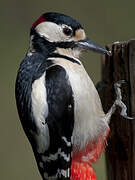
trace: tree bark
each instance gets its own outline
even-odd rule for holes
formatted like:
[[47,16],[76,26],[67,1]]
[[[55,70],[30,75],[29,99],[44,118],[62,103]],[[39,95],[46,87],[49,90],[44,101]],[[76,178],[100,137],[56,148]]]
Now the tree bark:
[[[131,40],[127,42],[116,43],[109,45],[105,48],[112,51],[112,56],[102,56],[102,78],[101,76],[102,82],[99,91],[104,111],[107,112],[112,105],[116,97],[114,90],[114,83],[120,80],[126,80],[127,83],[124,85],[122,85],[122,95],[123,101],[126,105],[128,109],[127,112],[129,117],[135,117],[135,40]],[[119,110],[118,109],[111,119],[110,126],[111,131],[108,140],[108,144],[106,148],[106,154],[107,170],[108,180],[135,180],[135,120],[127,120],[120,116]]]

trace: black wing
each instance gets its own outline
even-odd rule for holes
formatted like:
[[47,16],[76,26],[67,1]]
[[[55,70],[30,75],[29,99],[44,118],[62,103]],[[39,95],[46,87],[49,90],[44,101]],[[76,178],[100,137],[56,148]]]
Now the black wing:
[[[65,70],[61,66],[53,65],[51,61],[47,61],[51,63],[52,67],[47,69],[46,58],[36,53],[30,57],[26,56],[22,62],[19,69],[16,82],[16,99],[17,107],[20,119],[25,132],[32,146],[37,162],[39,170],[44,180],[54,177],[53,179],[70,180],[71,155],[72,149],[72,144],[71,139],[73,130],[74,120],[74,105],[72,88],[71,88],[68,77]],[[32,84],[43,75],[46,70],[45,80],[45,84],[47,92],[47,100],[49,112],[47,117],[45,121],[48,127],[49,133],[50,142],[49,147],[44,152],[40,153],[37,150],[37,144],[40,144],[40,135],[38,139],[34,138],[40,133],[40,129],[37,125],[34,118],[33,114],[31,94],[32,92]]]
[[32,110],[32,102],[31,98],[32,86],[33,82],[37,79],[40,78],[45,71],[46,67],[46,64],[42,62],[46,61],[45,60],[45,57],[38,53],[36,53],[31,56],[26,56],[21,63],[19,68],[16,80],[15,89],[16,103],[19,116],[24,130],[26,134],[30,141],[32,141],[31,137],[29,132],[31,131],[36,132],[37,130],[37,128],[34,121]]
[[[42,154],[35,153],[36,158],[39,169],[43,178],[44,179],[55,178],[53,179],[69,180],[70,178],[71,159],[72,147],[72,135],[74,123],[74,105],[72,88],[71,88],[69,80],[65,70],[61,66],[57,65],[53,65],[52,67],[48,68],[48,70],[46,70],[46,81],[45,81],[47,93],[48,113],[48,117],[46,118],[46,122],[48,126],[49,132],[50,142],[48,150],[44,151],[46,152]],[[42,162],[42,168],[40,165]],[[38,157],[41,156],[41,158]]]

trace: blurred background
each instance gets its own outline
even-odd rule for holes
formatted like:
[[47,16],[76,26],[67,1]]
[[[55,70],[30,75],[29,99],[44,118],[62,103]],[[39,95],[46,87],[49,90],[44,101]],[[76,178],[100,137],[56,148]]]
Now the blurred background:
[[[5,0],[1,1],[0,10],[0,76],[0,146],[0,180],[41,180],[31,148],[20,124],[15,105],[14,88],[17,70],[21,61],[23,58],[29,46],[29,30],[33,22],[44,12],[53,11],[60,12],[71,16],[78,20],[84,27],[89,38],[94,41],[103,46],[116,41],[125,41],[135,37],[135,1],[131,1],[115,0],[111,1],[105,0],[100,1],[84,0],[86,1],[79,0],[75,1],[71,0],[65,1],[61,0],[57,1],[47,0],[37,0],[39,1],[27,0],[20,1],[16,0]],[[95,83],[100,80],[100,55],[91,52],[86,54],[81,58],[89,74]],[[99,161],[94,167],[98,180],[106,180],[104,154]]]

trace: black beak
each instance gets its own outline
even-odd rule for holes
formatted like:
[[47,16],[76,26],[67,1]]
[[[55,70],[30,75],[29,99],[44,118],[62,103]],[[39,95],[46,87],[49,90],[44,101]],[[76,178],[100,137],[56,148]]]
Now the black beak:
[[85,39],[83,40],[81,40],[77,42],[77,47],[81,48],[85,50],[91,50],[99,53],[106,54],[110,56],[111,54],[111,52],[106,50],[107,49],[103,48],[95,43],[89,40]]

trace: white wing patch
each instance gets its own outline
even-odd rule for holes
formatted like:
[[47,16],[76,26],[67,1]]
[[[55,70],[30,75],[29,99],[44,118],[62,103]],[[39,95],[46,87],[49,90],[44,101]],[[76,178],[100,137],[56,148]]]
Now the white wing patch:
[[48,111],[47,96],[45,85],[45,72],[39,79],[35,80],[32,86],[32,91],[31,95],[32,101],[32,106],[33,114],[36,126],[38,130],[38,134],[36,134],[32,132],[35,137],[37,144],[37,149],[38,153],[42,153],[46,150],[48,149],[49,145],[49,140],[50,142],[49,135],[49,131],[48,126],[45,121],[45,120],[48,115]]

